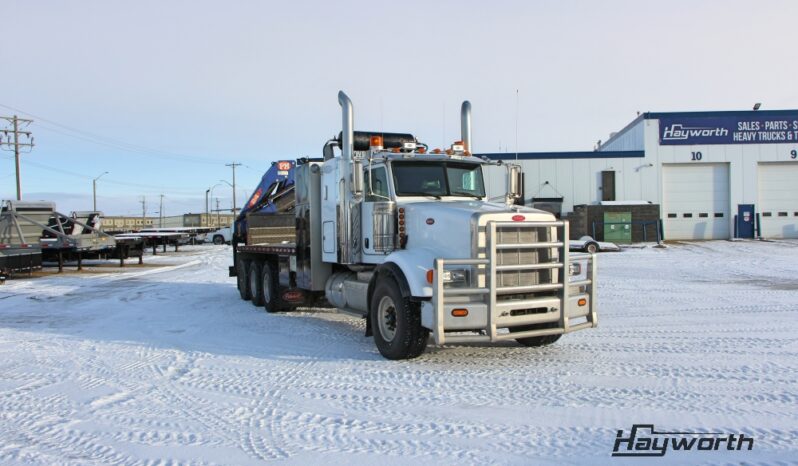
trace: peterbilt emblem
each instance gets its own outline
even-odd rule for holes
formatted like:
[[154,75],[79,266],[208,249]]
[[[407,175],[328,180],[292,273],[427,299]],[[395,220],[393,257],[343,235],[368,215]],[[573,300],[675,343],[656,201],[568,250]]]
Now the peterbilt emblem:
[[426,224],[429,225],[433,225],[435,222],[436,221],[432,218],[427,218],[426,220]]

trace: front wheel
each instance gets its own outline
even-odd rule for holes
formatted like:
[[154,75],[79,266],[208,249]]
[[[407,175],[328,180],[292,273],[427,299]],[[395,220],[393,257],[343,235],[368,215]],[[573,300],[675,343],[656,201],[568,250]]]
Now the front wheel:
[[217,245],[221,245],[225,243],[224,237],[220,235],[217,235],[213,236],[213,244]]
[[593,242],[590,242],[585,245],[585,252],[592,254],[593,254],[599,251],[599,247],[597,243]]
[[420,307],[418,303],[412,302],[407,298],[402,296],[399,287],[393,278],[381,278],[378,282],[370,303],[370,322],[376,345],[379,351],[385,358],[394,360],[415,358],[422,354],[426,347],[429,334],[429,330],[421,326]]

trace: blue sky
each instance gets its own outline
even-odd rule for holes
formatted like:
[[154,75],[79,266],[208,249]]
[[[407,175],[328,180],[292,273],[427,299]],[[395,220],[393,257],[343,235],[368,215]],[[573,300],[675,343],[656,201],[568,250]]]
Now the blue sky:
[[[165,215],[204,211],[205,190],[232,176],[225,164],[238,160],[238,206],[273,160],[319,155],[324,141],[341,130],[337,91],[343,88],[354,100],[356,128],[410,132],[435,148],[458,139],[460,101],[472,100],[475,151],[591,150],[596,141],[623,127],[640,111],[748,109],[757,101],[766,109],[798,108],[798,88],[795,84],[798,4],[790,1],[548,2],[538,1],[340,2],[186,1],[1,1],[3,36],[0,47],[0,116],[18,115],[31,118],[37,147],[22,158],[22,198],[55,200],[61,212],[91,208],[91,179],[108,170],[98,183],[98,207],[108,214],[141,214],[140,196],[146,196],[149,215],[157,213],[158,195],[164,193]],[[11,152],[0,152],[0,199],[15,197]],[[231,189],[223,183],[213,189],[223,209],[231,206]]]

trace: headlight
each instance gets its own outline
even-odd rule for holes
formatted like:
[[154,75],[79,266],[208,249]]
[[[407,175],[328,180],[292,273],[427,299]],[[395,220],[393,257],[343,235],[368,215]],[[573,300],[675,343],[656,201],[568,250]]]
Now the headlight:
[[586,280],[587,278],[588,261],[586,260],[575,262],[571,262],[569,265],[569,281],[572,282]]
[[453,287],[466,287],[470,286],[470,270],[466,269],[453,269],[449,270],[444,270],[442,274],[443,281],[444,283],[444,287],[450,288]]

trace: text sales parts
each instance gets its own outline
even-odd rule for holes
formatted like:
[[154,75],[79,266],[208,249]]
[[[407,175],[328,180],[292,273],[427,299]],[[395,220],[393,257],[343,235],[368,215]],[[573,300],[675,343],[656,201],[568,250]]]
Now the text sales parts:
[[784,143],[798,142],[798,113],[786,115],[772,116],[767,115],[763,116],[751,115],[747,111],[748,115],[702,117],[676,116],[664,116],[659,119],[660,145],[751,144]]

